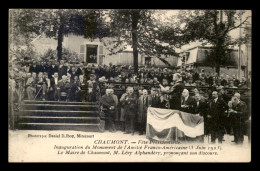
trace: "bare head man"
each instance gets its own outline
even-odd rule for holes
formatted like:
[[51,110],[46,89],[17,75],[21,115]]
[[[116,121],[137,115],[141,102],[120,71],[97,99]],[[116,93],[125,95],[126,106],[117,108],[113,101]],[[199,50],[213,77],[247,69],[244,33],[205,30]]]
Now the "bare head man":
[[114,90],[113,89],[109,89],[111,90],[111,94],[114,94]]
[[128,87],[128,92],[130,95],[133,94],[134,89],[132,88],[134,87]]
[[79,75],[79,80],[83,80],[84,78],[84,76],[83,75]]
[[218,98],[218,92],[217,91],[213,91],[212,94],[212,98],[214,99]]
[[67,77],[68,76],[64,75],[63,74],[62,79],[64,82],[67,81]]
[[39,72],[38,77],[38,78],[42,78],[43,77],[43,73],[41,72]]
[[110,95],[111,93],[111,89],[106,89],[106,95]]
[[240,101],[241,100],[237,97],[235,96],[233,97],[232,98],[232,104],[236,106]]
[[175,73],[174,75],[173,73],[173,81],[177,81],[181,80],[181,75],[179,73]]
[[198,102],[201,98],[200,94],[198,93],[196,93],[195,96],[194,96],[196,101]]
[[237,97],[240,101],[240,93],[236,93],[235,92],[234,97]]
[[147,96],[148,95],[148,91],[145,89],[144,88],[142,92],[144,96]]
[[32,77],[35,78],[37,77],[35,76],[37,76],[35,72],[32,72]]
[[189,96],[189,91],[186,89],[184,89],[182,93],[182,96],[185,97]]
[[53,76],[54,78],[58,78],[58,72],[55,72]]
[[30,78],[32,74],[31,73],[27,73],[26,77],[27,75],[27,78]]

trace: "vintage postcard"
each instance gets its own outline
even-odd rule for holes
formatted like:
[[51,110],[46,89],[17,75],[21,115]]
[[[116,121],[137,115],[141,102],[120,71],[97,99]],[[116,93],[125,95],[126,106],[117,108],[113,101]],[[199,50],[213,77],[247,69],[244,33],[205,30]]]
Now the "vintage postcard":
[[183,10],[127,9],[9,9],[9,25],[8,108],[9,129],[8,138],[8,161],[12,163],[29,162],[187,162],[242,162],[247,163],[251,161],[251,46],[252,11],[248,10]]

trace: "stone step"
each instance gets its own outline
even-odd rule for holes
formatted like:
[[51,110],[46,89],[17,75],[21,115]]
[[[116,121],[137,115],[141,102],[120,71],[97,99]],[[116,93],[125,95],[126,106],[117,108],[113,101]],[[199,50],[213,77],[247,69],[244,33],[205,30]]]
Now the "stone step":
[[99,111],[74,111],[56,110],[20,110],[20,111],[15,114],[15,115],[20,116],[20,115],[27,116],[50,116],[67,117],[98,117],[99,115]]
[[21,109],[26,110],[56,110],[77,111],[97,111],[99,106],[97,105],[83,105],[67,104],[22,104],[21,107]]
[[26,104],[69,104],[73,105],[71,104],[78,105],[94,105],[99,103],[97,102],[80,102],[64,101],[47,101],[31,100],[24,100],[23,103]]
[[20,123],[89,123],[93,124],[95,123],[99,123],[100,120],[99,117],[57,117],[39,116],[18,116],[17,118],[17,122]]

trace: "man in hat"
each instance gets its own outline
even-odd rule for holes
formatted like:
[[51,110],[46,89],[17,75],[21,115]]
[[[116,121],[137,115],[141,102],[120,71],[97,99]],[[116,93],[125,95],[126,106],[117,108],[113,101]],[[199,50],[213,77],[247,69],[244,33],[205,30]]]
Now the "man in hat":
[[27,88],[26,88],[28,100],[34,100],[34,99],[36,95],[36,82],[37,84],[36,76],[37,76],[35,72],[32,72],[32,77],[31,77],[28,79],[26,84]]

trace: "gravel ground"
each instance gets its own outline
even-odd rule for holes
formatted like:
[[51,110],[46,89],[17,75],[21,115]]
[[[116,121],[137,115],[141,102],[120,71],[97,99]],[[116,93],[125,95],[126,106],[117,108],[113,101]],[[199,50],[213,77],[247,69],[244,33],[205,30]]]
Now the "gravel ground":
[[[220,154],[224,156],[211,157],[207,156],[194,157],[190,156],[168,157],[167,158],[154,155],[147,156],[143,155],[141,156],[125,155],[120,157],[112,155],[106,157],[106,155],[69,155],[71,156],[65,155],[57,154],[59,150],[55,149],[55,146],[91,146],[95,144],[102,145],[101,143],[107,140],[128,140],[128,143],[132,145],[136,145],[140,142],[148,141],[145,135],[140,135],[137,133],[134,135],[128,134],[124,134],[120,131],[113,133],[106,131],[104,133],[92,132],[56,130],[49,131],[43,130],[17,130],[13,131],[9,131],[9,161],[14,162],[85,162],[145,162],[149,161],[166,162],[185,162],[190,161],[194,162],[199,161],[210,162],[225,161],[223,162],[250,161],[251,148],[246,135],[245,140],[243,145],[235,145],[233,141],[234,137],[226,135],[224,137],[224,141],[222,145],[224,151]],[[204,139],[204,144],[199,144],[207,147],[213,145],[208,143],[208,138],[207,135]],[[163,146],[161,144],[155,146]],[[216,142],[216,147],[219,145]]]

